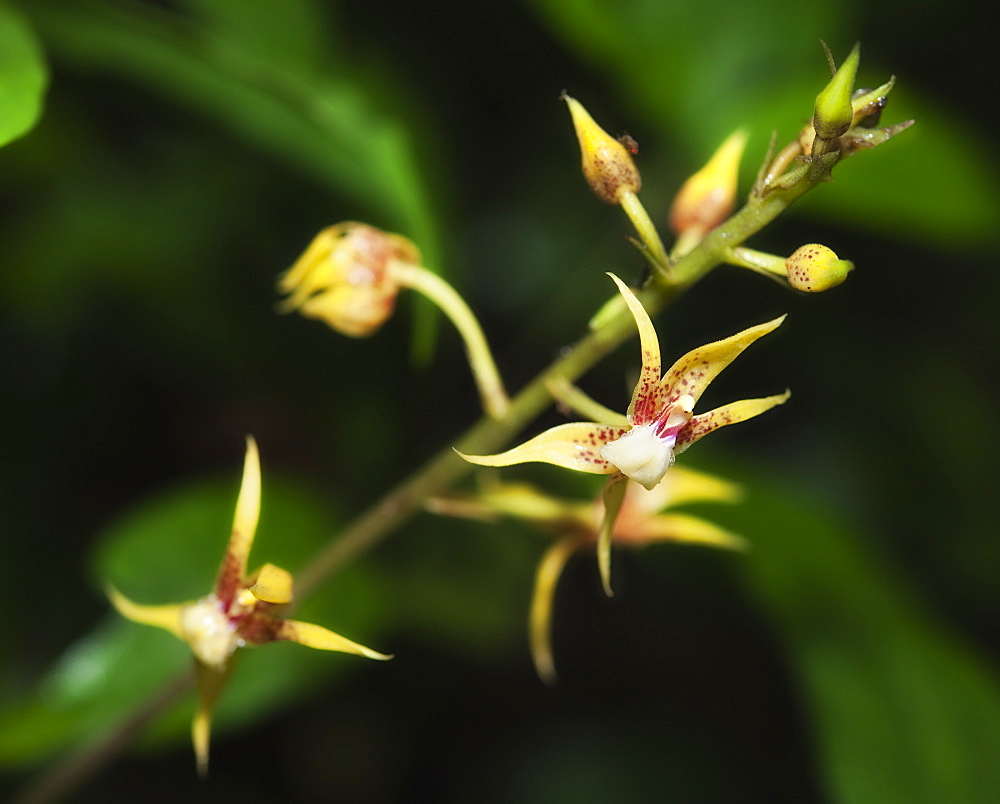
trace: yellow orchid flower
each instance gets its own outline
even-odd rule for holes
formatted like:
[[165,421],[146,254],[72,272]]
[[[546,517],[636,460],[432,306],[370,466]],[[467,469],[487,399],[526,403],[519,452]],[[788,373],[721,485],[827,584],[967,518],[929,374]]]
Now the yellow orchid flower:
[[[556,676],[551,641],[553,603],[556,587],[566,564],[573,554],[597,543],[603,514],[601,501],[584,502],[550,497],[529,484],[511,483],[493,483],[475,495],[452,495],[429,500],[428,507],[433,513],[487,520],[507,516],[525,520],[558,537],[542,556],[537,569],[529,617],[529,637],[532,658],[539,676],[547,683],[554,683]],[[701,518],[681,513],[660,513],[665,508],[693,502],[735,502],[741,494],[738,486],[709,474],[677,466],[660,484],[650,491],[633,482],[628,482],[621,508],[612,530],[612,541],[620,546],[640,547],[657,542],[691,543],[737,550],[745,549],[741,538]]]
[[282,618],[277,613],[277,608],[291,603],[293,598],[293,578],[287,571],[271,564],[265,564],[252,574],[246,572],[247,561],[255,534],[260,510],[261,478],[258,449],[253,437],[248,437],[242,481],[237,501],[231,537],[222,562],[214,591],[201,599],[185,603],[154,606],[135,604],[111,585],[106,591],[114,607],[125,617],[133,621],[163,628],[189,644],[195,656],[196,678],[199,689],[199,705],[193,721],[192,734],[199,774],[207,773],[211,721],[214,704],[229,678],[236,649],[248,645],[259,645],[275,641],[293,641],[312,648],[350,653],[381,660],[392,658],[347,639],[318,625]]
[[498,468],[526,462],[543,462],[583,472],[610,475],[604,494],[606,513],[598,539],[599,568],[605,592],[610,595],[610,549],[612,529],[625,492],[624,478],[629,477],[650,491],[661,482],[677,455],[717,428],[754,417],[787,400],[790,392],[762,398],[739,401],[696,415],[693,407],[713,379],[753,342],[781,325],[784,316],[687,352],[661,377],[661,357],[657,336],[650,318],[635,295],[616,276],[609,274],[617,285],[636,322],[640,337],[642,368],[625,417],[614,422],[581,422],[559,425],[506,452],[495,455],[460,455],[471,463]]

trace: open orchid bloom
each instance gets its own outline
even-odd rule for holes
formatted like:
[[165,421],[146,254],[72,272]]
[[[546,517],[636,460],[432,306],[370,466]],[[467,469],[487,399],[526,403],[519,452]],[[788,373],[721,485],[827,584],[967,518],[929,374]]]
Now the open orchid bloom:
[[559,425],[502,454],[481,456],[461,454],[464,459],[479,465],[500,467],[529,462],[543,462],[583,472],[610,475],[604,494],[606,513],[598,541],[599,566],[605,591],[610,595],[610,552],[612,528],[624,495],[624,477],[630,478],[651,491],[662,481],[677,455],[718,428],[754,417],[787,400],[790,393],[734,402],[701,414],[694,414],[694,406],[713,379],[753,342],[781,325],[784,316],[688,352],[661,376],[661,358],[657,336],[650,318],[635,295],[617,277],[609,274],[618,286],[638,326],[642,356],[642,369],[623,423],[578,422]]
[[250,575],[245,570],[259,518],[261,487],[259,455],[254,438],[248,437],[242,482],[237,502],[232,533],[213,592],[199,600],[177,604],[150,606],[133,603],[112,586],[107,587],[109,598],[117,610],[129,620],[163,628],[189,644],[195,656],[200,703],[193,722],[192,733],[199,773],[207,772],[211,721],[214,704],[228,679],[236,649],[248,645],[259,645],[275,641],[293,641],[312,648],[358,654],[373,659],[385,660],[391,658],[347,639],[318,625],[282,618],[277,613],[277,608],[291,603],[293,598],[293,579],[288,571],[267,563]]
[[[430,500],[427,508],[436,513],[490,521],[505,516],[524,520],[558,537],[543,555],[537,569],[529,619],[529,634],[532,657],[539,676],[547,683],[555,682],[556,675],[551,645],[552,615],[555,590],[567,561],[575,552],[594,545],[598,540],[603,513],[601,501],[588,502],[550,497],[529,484],[492,483],[474,495],[451,495]],[[740,495],[740,488],[717,477],[684,467],[676,467],[650,492],[634,482],[627,483],[623,501],[612,531],[612,539],[617,545],[638,547],[657,542],[690,543],[739,550],[745,547],[742,539],[701,518],[681,513],[660,513],[666,508],[693,502],[735,502]]]

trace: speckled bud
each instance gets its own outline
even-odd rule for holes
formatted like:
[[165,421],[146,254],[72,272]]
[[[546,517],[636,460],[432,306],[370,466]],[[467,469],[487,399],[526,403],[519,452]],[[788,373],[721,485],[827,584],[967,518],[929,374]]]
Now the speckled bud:
[[583,106],[565,93],[562,98],[568,105],[581,150],[583,174],[598,198],[610,204],[618,204],[624,192],[637,193],[641,186],[640,175],[630,153],[623,143],[607,134],[593,119]]
[[852,262],[839,259],[834,251],[822,244],[808,244],[799,248],[786,260],[785,265],[789,284],[796,289],[808,292],[820,292],[841,284],[854,267]]
[[322,230],[288,272],[279,278],[279,290],[290,295],[282,304],[282,311],[298,310],[304,315],[322,320],[335,330],[349,336],[362,337],[374,334],[391,315],[400,286],[392,271],[393,264],[420,265],[419,250],[406,238],[358,222],[345,222]]

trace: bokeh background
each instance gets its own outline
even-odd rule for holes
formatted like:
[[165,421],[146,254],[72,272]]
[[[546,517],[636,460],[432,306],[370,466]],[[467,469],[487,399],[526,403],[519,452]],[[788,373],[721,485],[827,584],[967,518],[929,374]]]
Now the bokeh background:
[[[579,175],[577,147],[559,92],[568,89],[610,130],[637,138],[645,204],[662,223],[674,190],[737,125],[753,131],[743,175],[747,188],[774,128],[785,141],[802,126],[827,75],[820,38],[840,57],[862,40],[861,86],[899,77],[884,119],[919,122],[885,147],[858,155],[750,245],[781,254],[820,241],[858,265],[846,285],[814,298],[793,294],[753,274],[719,268],[658,320],[667,356],[787,311],[790,319],[713,384],[709,404],[794,389],[785,408],[714,437],[683,458],[744,484],[745,503],[697,511],[748,537],[748,556],[666,545],[616,554],[616,599],[602,597],[592,556],[573,559],[558,589],[554,641],[561,683],[549,690],[533,675],[524,628],[534,569],[546,538],[516,523],[493,526],[420,516],[333,578],[300,614],[397,657],[386,665],[279,644],[247,654],[219,710],[210,780],[197,781],[186,735],[194,698],[185,697],[69,793],[70,800],[449,801],[991,801],[1000,797],[1000,676],[997,671],[1000,546],[996,525],[997,190],[994,52],[976,47],[977,7],[960,2],[924,3],[531,0],[501,4],[228,0],[154,2],[5,0],[0,15],[0,124],[23,74],[46,64],[50,80],[38,126],[0,151],[0,540],[5,614],[0,620],[0,757],[5,795],[61,772],[67,760],[152,699],[190,660],[184,644],[111,614],[100,587],[109,577],[132,597],[152,604],[205,594],[224,546],[247,433],[255,433],[264,459],[264,513],[254,558],[296,569],[354,515],[457,436],[478,414],[456,334],[409,297],[377,337],[353,342],[301,317],[276,315],[274,281],[323,225],[355,218],[410,235],[479,313],[510,387],[520,387],[571,342],[611,290],[605,270],[636,280],[643,269],[622,213],[594,199]],[[614,408],[626,400],[637,353],[631,343],[584,378],[584,388]],[[508,473],[584,499],[601,484],[547,467],[521,467]],[[531,432],[562,420],[551,412]]]

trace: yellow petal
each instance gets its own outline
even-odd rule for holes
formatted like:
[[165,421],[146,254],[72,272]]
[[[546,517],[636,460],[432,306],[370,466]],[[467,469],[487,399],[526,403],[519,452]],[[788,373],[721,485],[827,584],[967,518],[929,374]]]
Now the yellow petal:
[[229,607],[238,587],[241,587],[246,571],[246,566],[258,522],[261,493],[261,479],[259,455],[256,443],[252,435],[246,438],[246,451],[242,481],[235,511],[232,533],[220,571],[217,586],[217,594],[225,608]]
[[627,431],[626,427],[583,422],[565,424],[549,429],[519,446],[501,454],[481,456],[458,453],[464,459],[474,464],[497,467],[507,466],[529,462],[542,462],[578,471],[596,474],[609,474],[617,469],[599,455],[599,449],[605,444],[618,438]]
[[705,413],[694,416],[686,427],[678,433],[677,441],[674,448],[675,453],[680,454],[692,444],[709,433],[723,426],[743,421],[754,417],[776,406],[784,403],[790,396],[790,390],[784,393],[763,398],[737,401]]
[[663,377],[660,386],[660,399],[662,403],[670,402],[685,394],[692,396],[695,403],[714,378],[750,345],[761,337],[776,329],[783,322],[785,315],[771,321],[744,330],[728,338],[699,347],[687,353],[676,362]]
[[267,562],[256,572],[250,582],[249,591],[258,600],[279,605],[290,603],[293,598],[293,577],[288,571]]
[[638,511],[650,514],[656,513],[667,507],[702,501],[735,502],[742,496],[742,489],[737,485],[708,473],[698,471],[685,466],[674,465],[670,468],[661,482],[649,491],[637,484],[630,484],[625,505]]
[[181,611],[187,604],[172,604],[153,606],[142,605],[133,602],[127,598],[114,587],[109,584],[106,588],[106,593],[116,610],[123,616],[132,621],[165,629],[180,639],[185,640],[181,627]]
[[380,653],[345,638],[325,628],[314,624],[291,620],[282,620],[276,635],[276,639],[292,641],[316,649],[350,653],[378,660],[388,660],[393,656]]
[[233,664],[230,660],[221,671],[195,660],[196,678],[199,694],[199,703],[192,725],[192,737],[199,777],[207,777],[208,770],[211,724],[215,703],[229,678]]
[[650,319],[643,306],[627,286],[613,274],[608,274],[618,287],[635,320],[640,338],[642,365],[639,379],[635,387],[627,413],[627,420],[633,424],[642,424],[652,420],[660,408],[658,403],[661,366],[661,355],[657,335]]
[[551,647],[551,624],[554,595],[559,578],[569,557],[577,548],[579,544],[575,539],[562,539],[551,546],[543,556],[536,572],[534,591],[529,616],[529,636],[532,658],[539,675],[546,684],[553,684],[557,679]]
[[727,531],[712,523],[697,517],[683,514],[665,514],[649,517],[643,522],[639,530],[629,533],[627,538],[620,534],[616,534],[616,538],[634,545],[639,545],[655,542],[676,542],[698,544],[735,550],[745,550],[747,546],[744,539]]
[[608,597],[614,596],[610,585],[611,565],[611,551],[612,535],[617,517],[621,507],[627,485],[627,481],[623,474],[618,473],[609,478],[604,490],[603,496],[605,512],[598,537],[597,551],[599,568],[602,584],[605,592]]

